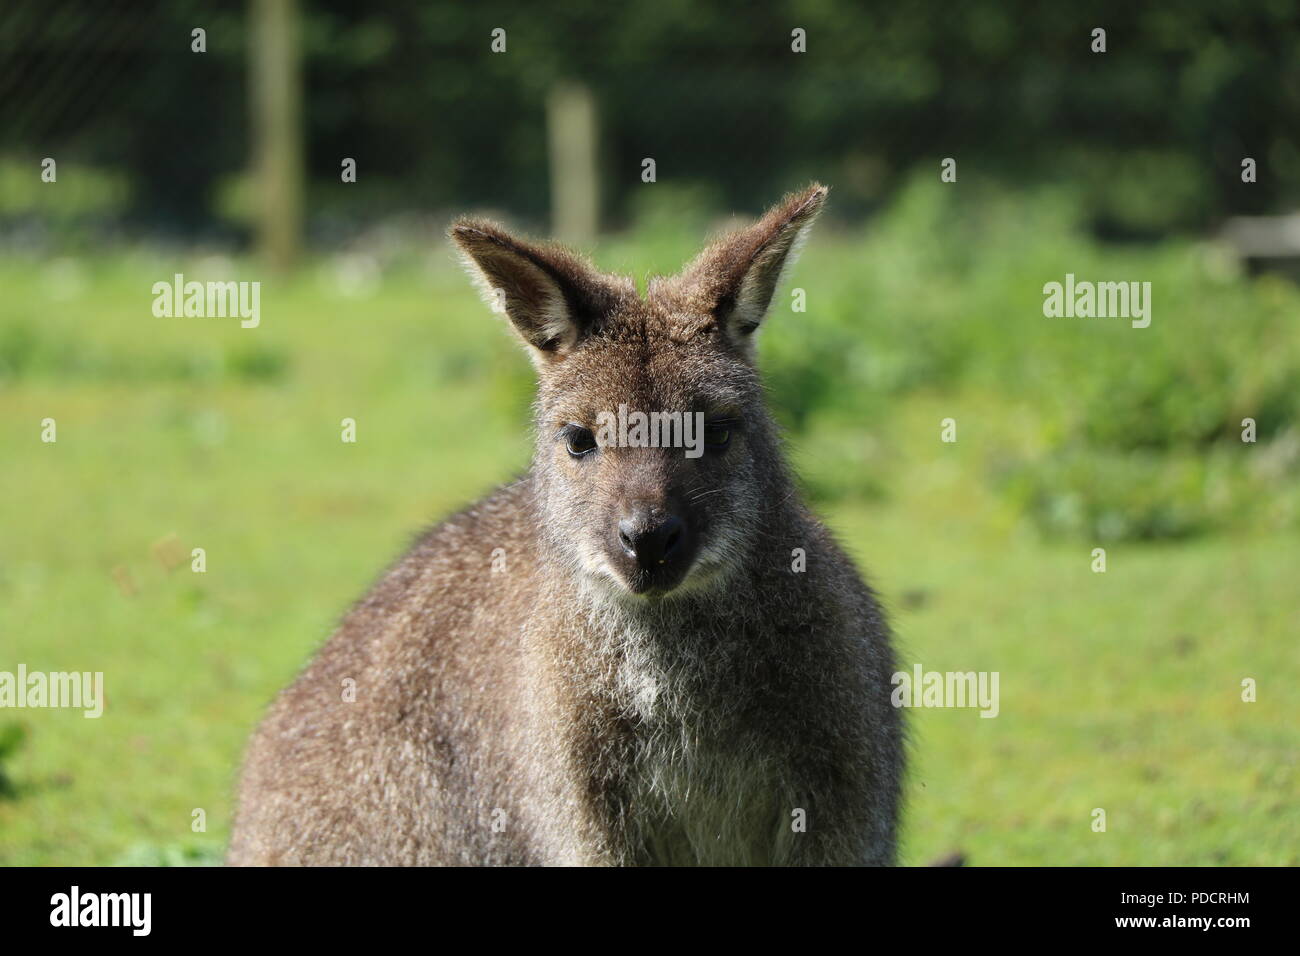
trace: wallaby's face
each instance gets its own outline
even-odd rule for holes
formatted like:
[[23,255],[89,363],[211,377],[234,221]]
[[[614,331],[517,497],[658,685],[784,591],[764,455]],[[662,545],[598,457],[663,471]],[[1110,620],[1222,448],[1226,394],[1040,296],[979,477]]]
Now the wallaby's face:
[[787,198],[752,227],[716,242],[674,279],[653,279],[644,299],[629,279],[599,274],[589,264],[553,246],[522,242],[487,222],[461,221],[451,231],[492,307],[505,312],[530,349],[539,378],[533,475],[539,491],[541,531],[574,572],[630,598],[660,599],[717,585],[741,567],[761,529],[765,493],[776,486],[782,469],[773,426],[765,410],[753,359],[752,335],[762,321],[793,250],[823,203],[826,189],[816,186]]
[[[541,369],[537,411],[535,473],[541,489],[547,527],[559,531],[581,573],[596,575],[636,595],[661,596],[684,584],[696,587],[717,578],[740,560],[752,536],[751,517],[756,513],[762,478],[760,464],[770,432],[753,369],[720,335],[700,331],[688,336],[671,334],[690,317],[644,304],[610,317],[607,328],[622,330],[618,335],[593,337],[564,360]],[[657,433],[619,435],[620,409],[623,421],[637,423],[637,412],[660,413]]]

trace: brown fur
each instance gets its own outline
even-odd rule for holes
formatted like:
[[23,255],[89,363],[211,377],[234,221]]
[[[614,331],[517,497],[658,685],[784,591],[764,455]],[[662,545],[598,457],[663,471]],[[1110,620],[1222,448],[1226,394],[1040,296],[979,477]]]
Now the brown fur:
[[[754,226],[714,243],[676,279],[655,279],[642,299],[628,279],[599,275],[586,261],[549,245],[521,241],[488,222],[461,220],[450,232],[492,302],[503,290],[505,312],[530,348],[539,376],[534,463],[527,475],[428,532],[348,615],[332,639],[272,707],[249,747],[229,861],[234,864],[892,864],[903,753],[900,716],[889,702],[893,664],[887,626],[870,591],[823,527],[801,504],[764,403],[749,344],[794,249],[824,201],[826,189],[816,186],[787,198]],[[699,410],[742,419],[725,449],[688,460],[679,449],[608,447],[575,459],[556,431],[621,405],[644,410]],[[680,514],[690,534],[671,569],[642,571],[617,544],[615,527],[634,506],[655,519]],[[791,569],[795,548],[806,551],[806,572]],[[356,682],[355,702],[341,699],[348,678]],[[491,569],[496,548],[504,549],[505,570]]]

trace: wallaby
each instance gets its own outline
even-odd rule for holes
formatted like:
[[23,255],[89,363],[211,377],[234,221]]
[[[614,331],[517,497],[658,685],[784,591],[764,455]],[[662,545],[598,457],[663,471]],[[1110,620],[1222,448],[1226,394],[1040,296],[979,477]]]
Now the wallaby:
[[[890,700],[893,659],[884,615],[852,564],[798,497],[756,370],[753,337],[828,190],[815,185],[787,197],[754,225],[718,240],[674,278],[652,278],[643,297],[629,278],[600,274],[586,261],[553,245],[520,240],[489,221],[459,219],[449,232],[489,303],[507,316],[531,355],[538,377],[534,458],[526,475],[426,533],[353,610],[297,680],[279,696],[253,739],[243,774],[229,862],[244,865],[613,864],[893,864],[904,746],[901,719]],[[702,422],[696,451],[611,435],[601,426],[621,408]]]

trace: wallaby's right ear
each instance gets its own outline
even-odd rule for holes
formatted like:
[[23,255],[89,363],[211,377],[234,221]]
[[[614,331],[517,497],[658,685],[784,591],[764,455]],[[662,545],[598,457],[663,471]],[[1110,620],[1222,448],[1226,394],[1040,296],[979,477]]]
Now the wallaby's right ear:
[[782,277],[797,256],[798,248],[824,204],[828,188],[815,182],[803,190],[789,195],[770,210],[754,225],[722,238],[705,250],[684,272],[686,281],[700,287],[711,302],[713,313],[728,335],[749,349],[748,339],[764,319]]
[[461,219],[454,223],[448,233],[456,243],[466,266],[488,305],[495,311],[505,313],[527,344],[550,357],[559,357],[578,344],[602,306],[602,287],[598,276],[588,264],[563,249],[518,240],[497,225],[483,220]]

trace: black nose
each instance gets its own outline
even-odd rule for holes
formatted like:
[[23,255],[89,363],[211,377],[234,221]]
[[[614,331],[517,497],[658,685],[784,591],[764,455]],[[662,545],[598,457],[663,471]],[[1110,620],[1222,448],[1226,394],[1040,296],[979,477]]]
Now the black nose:
[[681,551],[685,538],[686,526],[683,520],[674,515],[655,518],[643,513],[623,518],[618,525],[619,542],[627,556],[635,559],[640,567],[650,570],[667,563]]

